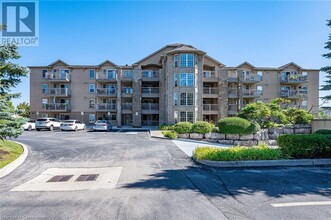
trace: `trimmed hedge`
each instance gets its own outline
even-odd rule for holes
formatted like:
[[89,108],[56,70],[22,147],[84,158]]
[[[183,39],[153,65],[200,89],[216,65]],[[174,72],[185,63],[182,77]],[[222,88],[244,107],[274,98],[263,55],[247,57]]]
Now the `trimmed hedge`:
[[198,121],[193,124],[191,129],[191,133],[194,133],[205,134],[212,131],[212,125],[208,122],[202,121]]
[[316,131],[315,130],[314,134],[320,134],[327,135],[331,135],[331,130],[327,129],[320,129]]
[[162,131],[162,134],[166,137],[170,138],[171,139],[177,139],[177,133],[174,131]]
[[190,122],[180,122],[176,124],[174,128],[175,131],[179,134],[181,134],[190,133],[190,132],[192,128],[192,123]]
[[218,121],[218,125],[220,133],[227,134],[252,134],[257,132],[260,130],[260,126],[256,123],[252,123],[245,119],[237,117],[228,117],[230,118],[225,118]]
[[174,126],[176,125],[168,124],[170,125],[164,124],[163,124],[159,126],[159,129],[162,130],[174,130]]
[[331,141],[326,136],[318,134],[305,134],[301,135],[293,134],[286,134],[278,137],[277,142],[284,155],[294,158],[327,158],[331,157]]

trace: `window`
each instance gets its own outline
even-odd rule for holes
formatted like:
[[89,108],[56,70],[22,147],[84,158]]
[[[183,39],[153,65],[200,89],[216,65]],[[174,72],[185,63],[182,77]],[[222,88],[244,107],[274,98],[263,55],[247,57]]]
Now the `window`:
[[94,79],[95,77],[95,70],[91,69],[89,71],[89,77],[90,79]]
[[177,67],[178,67],[178,55],[176,55],[178,54],[174,55],[174,66]]
[[192,73],[181,73],[180,76],[180,86],[194,86],[194,74]]
[[178,93],[174,93],[174,105],[177,106],[178,104]]
[[89,123],[94,123],[95,121],[95,114],[89,114]]
[[192,106],[194,101],[193,100],[193,93],[181,93],[180,96],[180,105]]
[[178,74],[175,74],[174,77],[174,86],[177,87],[178,85]]
[[258,95],[262,95],[263,90],[263,86],[257,86],[257,93]]
[[124,77],[129,78],[131,78],[133,75],[132,71],[128,70],[125,70],[124,73]]
[[258,71],[257,74],[259,80],[262,81],[263,79],[263,72],[262,71]]
[[89,102],[89,108],[90,108],[94,109],[95,107],[95,99],[90,99]]
[[110,120],[116,121],[117,119],[116,118],[116,114],[111,114],[110,116]]
[[176,111],[174,111],[174,119],[175,125],[178,121],[178,112]]
[[48,99],[42,99],[42,104],[48,104]]
[[48,88],[48,84],[42,84],[42,93],[45,94],[47,93]]
[[42,78],[46,78],[47,72],[48,72],[47,69],[43,69],[42,72]]
[[194,65],[194,54],[180,54],[180,66],[183,67],[193,67]]
[[103,72],[107,80],[108,79],[116,79],[116,71],[112,69],[103,69]]
[[95,84],[89,84],[89,93],[95,93]]
[[305,101],[302,101],[301,106],[305,106],[306,108],[307,104],[307,100],[303,100]]
[[180,114],[180,121],[183,122],[192,122],[193,124],[193,112],[185,112],[181,111]]

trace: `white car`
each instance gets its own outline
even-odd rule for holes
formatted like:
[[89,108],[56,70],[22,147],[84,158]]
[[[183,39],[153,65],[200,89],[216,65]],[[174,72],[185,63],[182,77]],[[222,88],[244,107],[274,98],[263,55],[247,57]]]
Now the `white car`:
[[35,126],[35,120],[30,120],[32,119],[28,120],[28,122],[26,122],[23,126],[24,130],[26,130],[30,131],[34,129],[36,129]]
[[61,131],[65,131],[72,130],[76,131],[81,130],[85,130],[86,128],[85,124],[77,120],[65,120],[67,121],[63,121],[60,126]]
[[96,121],[94,126],[93,127],[93,131],[110,131],[112,129],[112,125],[110,121],[106,120],[100,120]]
[[40,118],[36,120],[35,126],[37,131],[40,131],[42,129],[47,129],[51,131],[53,131],[55,129],[59,129],[60,127],[61,122],[57,119],[55,118]]

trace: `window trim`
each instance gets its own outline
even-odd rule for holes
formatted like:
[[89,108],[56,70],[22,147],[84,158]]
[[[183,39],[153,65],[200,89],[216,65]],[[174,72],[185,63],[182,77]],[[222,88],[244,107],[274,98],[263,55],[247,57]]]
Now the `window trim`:
[[[42,89],[42,94],[46,94],[48,89],[48,84],[43,84],[41,85]],[[44,93],[44,89],[43,86],[46,85],[45,91]]]
[[[95,85],[95,84],[89,84],[88,89],[90,94],[94,94],[96,92]],[[92,89],[95,91],[91,92],[91,86],[93,85],[94,88]]]
[[[47,76],[48,70],[46,69],[42,69],[42,78],[47,78]],[[44,72],[45,70],[45,74],[44,76]]]
[[[180,105],[183,106],[194,106],[194,94],[191,92],[183,92],[185,93],[180,93]],[[189,102],[189,95],[192,95],[192,102]],[[184,100],[182,100],[182,94],[185,94],[185,96]],[[183,103],[185,104],[182,104]]]
[[[95,79],[96,77],[95,73],[96,73],[95,69],[89,69],[89,79]],[[93,71],[93,77],[91,77],[91,71]]]
[[[95,105],[96,105],[95,101],[97,100],[94,99],[89,99],[89,108],[91,109],[95,109]],[[91,101],[93,101],[93,106],[92,108]]]
[[[179,76],[179,81],[180,79],[179,85],[182,87],[194,87],[195,85],[195,78],[194,80],[195,76],[194,73],[180,73]],[[189,76],[192,76],[192,84],[190,85],[189,83],[191,80]],[[182,77],[184,74],[184,78],[182,82]]]
[[[180,63],[179,61],[180,67],[194,67],[195,61],[195,54],[191,53],[181,53],[179,57],[180,57]],[[189,56],[190,57],[192,56],[193,59],[191,60],[189,60]],[[189,65],[189,63],[191,63],[192,61],[192,65]],[[184,58],[184,60],[181,59]]]

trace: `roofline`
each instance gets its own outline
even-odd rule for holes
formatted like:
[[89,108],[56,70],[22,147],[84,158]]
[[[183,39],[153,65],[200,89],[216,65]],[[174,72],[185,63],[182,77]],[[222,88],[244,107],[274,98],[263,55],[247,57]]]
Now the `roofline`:
[[174,45],[168,44],[170,45],[167,45],[157,50],[141,59],[135,62],[133,65],[134,67],[134,65],[138,65],[138,63],[140,63],[152,56],[163,50],[168,47],[177,47]]
[[212,57],[206,54],[205,57],[208,57],[206,58],[210,59],[215,62],[224,67],[225,65]]

